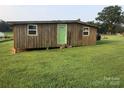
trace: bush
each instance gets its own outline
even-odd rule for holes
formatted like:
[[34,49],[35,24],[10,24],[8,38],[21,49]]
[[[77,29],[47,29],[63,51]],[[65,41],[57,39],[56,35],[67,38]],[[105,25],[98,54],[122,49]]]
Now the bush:
[[98,40],[101,40],[101,36],[98,32],[97,35],[96,39]]

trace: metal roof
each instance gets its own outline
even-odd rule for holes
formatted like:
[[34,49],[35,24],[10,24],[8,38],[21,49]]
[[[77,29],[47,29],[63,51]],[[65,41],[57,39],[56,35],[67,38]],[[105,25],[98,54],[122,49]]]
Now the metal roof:
[[8,24],[13,25],[26,24],[43,24],[56,23],[60,24],[59,23],[61,24],[68,23],[77,23],[82,24],[88,26],[95,27],[96,28],[98,27],[85,23],[87,22],[83,22],[79,20],[54,20],[50,21],[7,21]]

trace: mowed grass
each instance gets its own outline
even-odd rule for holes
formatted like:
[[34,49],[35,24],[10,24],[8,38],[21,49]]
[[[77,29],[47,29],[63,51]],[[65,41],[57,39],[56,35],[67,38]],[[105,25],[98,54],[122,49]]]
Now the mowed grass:
[[97,44],[93,46],[85,46],[79,47],[67,48],[60,50],[61,49],[40,50],[27,51],[15,54],[15,55],[11,54],[11,49],[13,46],[13,41],[1,42],[0,43],[0,87],[50,87],[54,88],[63,87],[81,87],[79,88],[86,87],[124,87],[124,37],[122,36],[106,36],[109,38],[97,42]]

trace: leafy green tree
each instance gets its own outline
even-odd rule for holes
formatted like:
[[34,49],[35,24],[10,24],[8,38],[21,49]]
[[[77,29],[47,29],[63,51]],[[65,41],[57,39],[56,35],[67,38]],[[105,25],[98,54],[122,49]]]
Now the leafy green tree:
[[102,34],[106,34],[107,32],[107,25],[103,23],[91,21],[86,22],[91,25],[97,26],[98,27],[97,32]]
[[121,24],[116,24],[114,27],[113,32],[116,33],[124,33],[124,26]]
[[114,5],[116,6],[111,6],[105,7],[102,11],[98,13],[98,17],[96,17],[96,20],[102,23],[107,25],[107,27],[108,31],[112,33],[113,29],[114,29],[114,25],[123,23],[124,19],[124,14],[120,6]]
[[6,24],[8,23],[2,20],[0,20],[0,32],[5,32],[10,31],[10,28],[8,24]]

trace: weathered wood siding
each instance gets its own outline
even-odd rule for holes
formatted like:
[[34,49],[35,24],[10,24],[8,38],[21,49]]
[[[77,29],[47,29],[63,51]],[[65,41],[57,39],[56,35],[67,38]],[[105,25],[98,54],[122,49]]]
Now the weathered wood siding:
[[78,46],[82,45],[82,34],[80,33],[82,33],[81,29],[81,25],[79,24],[68,24],[68,37],[67,42],[68,40],[68,45],[74,46]]
[[96,35],[97,29],[92,27],[90,27],[90,32],[89,36],[82,36],[82,44],[85,45],[95,45],[96,43]]
[[[27,26],[26,24],[24,25],[14,25],[13,29],[14,31],[14,46],[17,50],[18,48],[21,49],[34,48],[38,48],[55,47],[59,47],[59,45],[57,45],[57,24],[38,24],[38,36],[27,36]],[[82,36],[82,30],[81,30],[83,26],[83,25],[75,23],[76,24],[67,24],[67,45],[76,46],[87,45],[91,45],[96,43],[96,29],[92,27],[90,27],[90,36],[86,37],[88,36]]]
[[46,24],[48,25],[44,24],[38,24],[38,36],[27,36],[27,25],[15,25],[14,28],[14,42],[15,42],[14,44],[15,48],[25,49],[28,48],[39,48],[52,47],[56,47],[57,45],[57,39],[56,34],[57,36],[57,31],[56,26],[58,25],[54,24]]

